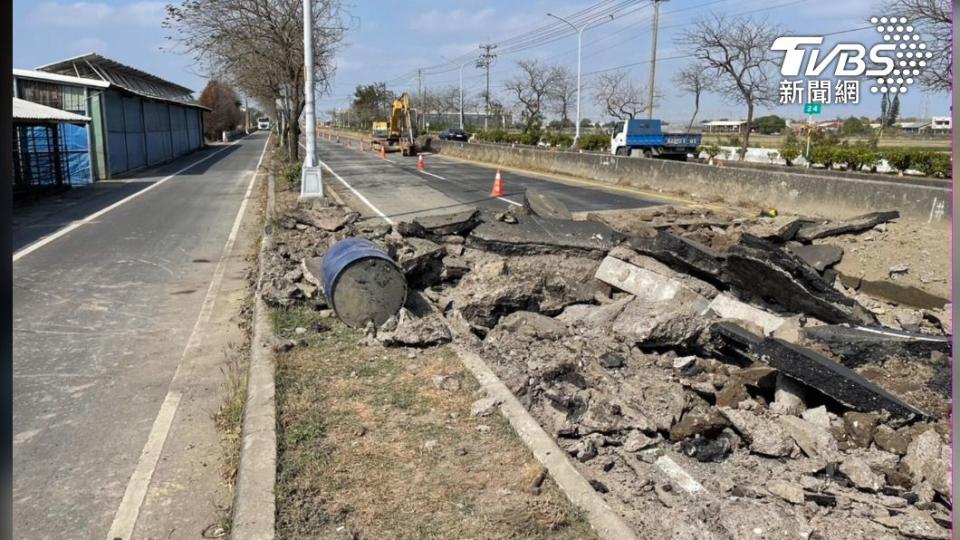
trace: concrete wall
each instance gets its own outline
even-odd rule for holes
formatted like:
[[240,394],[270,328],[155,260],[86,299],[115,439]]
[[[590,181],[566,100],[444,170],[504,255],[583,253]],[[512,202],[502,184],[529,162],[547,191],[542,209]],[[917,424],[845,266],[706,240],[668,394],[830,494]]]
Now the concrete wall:
[[880,210],[899,210],[904,219],[948,225],[952,214],[951,190],[946,187],[898,183],[896,178],[856,179],[782,171],[724,167],[664,160],[547,151],[538,149],[474,143],[458,143],[433,139],[430,147],[441,154],[511,167],[573,176],[656,191],[689,194],[701,199],[726,201],[732,203],[753,203],[787,212],[833,218],[839,218]]

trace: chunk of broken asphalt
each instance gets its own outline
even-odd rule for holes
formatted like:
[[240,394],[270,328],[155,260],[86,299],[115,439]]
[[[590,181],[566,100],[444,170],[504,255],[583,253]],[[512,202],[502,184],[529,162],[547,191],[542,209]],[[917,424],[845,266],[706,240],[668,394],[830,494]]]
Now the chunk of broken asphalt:
[[796,255],[807,264],[819,272],[823,272],[828,268],[840,262],[843,256],[843,248],[833,245],[801,245],[790,248],[790,251]]
[[627,241],[627,245],[632,249],[661,261],[669,266],[692,274],[714,284],[718,283],[723,267],[723,256],[706,246],[697,242],[683,238],[666,231],[658,230],[656,235],[650,238],[631,236]]
[[882,212],[875,212],[843,220],[828,222],[806,226],[799,229],[795,235],[798,240],[809,242],[816,239],[870,229],[879,224],[887,222],[900,217],[899,211],[884,211]]
[[800,333],[805,339],[824,344],[829,351],[837,356],[849,367],[857,367],[864,364],[882,362],[889,358],[894,357],[919,361],[929,361],[930,354],[936,351],[950,357],[952,350],[951,338],[906,332],[877,326],[829,325],[803,328]]
[[572,216],[567,206],[552,194],[540,191],[529,187],[525,192],[524,197],[524,206],[532,213],[538,216],[546,218],[571,220]]
[[711,344],[715,352],[745,362],[759,361],[767,364],[793,379],[824,394],[853,409],[863,411],[874,411],[887,410],[897,417],[927,417],[928,414],[905,402],[843,365],[811,350],[774,338],[761,338],[730,322],[718,322],[710,326]]
[[744,293],[766,300],[773,300],[788,311],[805,314],[829,323],[869,323],[874,321],[873,316],[852,299],[844,295],[822,279],[819,274],[796,257],[762,240],[745,235],[740,243],[731,247],[727,254],[724,265],[723,280],[731,286]]
[[862,411],[872,411],[887,410],[892,414],[899,417],[908,417],[912,415],[925,418],[929,415],[907,403],[853,371],[838,363],[813,351],[773,338],[766,338],[751,346],[754,354],[782,373],[826,395],[851,408]]
[[501,254],[510,255],[562,254],[583,256],[598,259],[602,258],[611,248],[623,239],[623,235],[600,223],[587,221],[559,220],[530,216],[520,223],[513,225],[495,221],[486,222],[473,229],[468,238],[468,245]]

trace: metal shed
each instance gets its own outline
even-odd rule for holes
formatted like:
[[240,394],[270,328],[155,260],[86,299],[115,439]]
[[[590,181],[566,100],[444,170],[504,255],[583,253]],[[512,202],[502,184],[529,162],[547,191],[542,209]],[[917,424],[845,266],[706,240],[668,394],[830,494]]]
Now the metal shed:
[[[57,190],[90,183],[91,173],[85,127],[90,121],[90,117],[76,114],[13,97],[12,117],[13,121],[13,135],[14,193],[19,196],[44,191]],[[72,129],[78,126],[82,129]]]
[[[203,135],[202,111],[208,110],[194,100],[190,89],[94,53],[90,53],[39,67],[35,70],[15,70],[15,89],[20,97],[52,106],[59,106],[55,97],[48,103],[32,99],[28,94],[44,96],[57,94],[56,85],[65,97],[68,88],[80,81],[93,82],[106,85],[96,91],[86,90],[86,109],[92,119],[90,127],[91,152],[96,179],[104,179],[126,174],[146,167],[162,163],[201,148],[204,144]],[[30,90],[38,84],[44,85],[41,91]],[[59,102],[64,103],[67,98],[60,98]]]

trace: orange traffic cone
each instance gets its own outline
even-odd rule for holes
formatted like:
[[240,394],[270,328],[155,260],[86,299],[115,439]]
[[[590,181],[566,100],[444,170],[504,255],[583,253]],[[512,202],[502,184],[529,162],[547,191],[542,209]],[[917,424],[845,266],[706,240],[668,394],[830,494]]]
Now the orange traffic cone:
[[422,155],[419,155],[418,158],[417,169],[420,171],[424,171],[425,167],[424,160]]
[[386,156],[385,147],[381,145],[380,150],[380,158],[385,160],[386,158]]
[[504,192],[503,187],[503,183],[500,170],[497,169],[493,186],[491,193],[491,197],[499,197],[503,196]]

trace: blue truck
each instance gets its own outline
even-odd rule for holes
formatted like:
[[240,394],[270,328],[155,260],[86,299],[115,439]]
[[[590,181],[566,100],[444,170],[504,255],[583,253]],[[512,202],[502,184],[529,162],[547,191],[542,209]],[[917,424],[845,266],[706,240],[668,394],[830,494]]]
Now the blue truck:
[[611,137],[610,149],[612,154],[622,156],[660,157],[669,159],[686,160],[688,154],[697,154],[697,148],[701,143],[702,135],[698,133],[663,133],[661,120],[653,119],[631,119],[618,123]]

